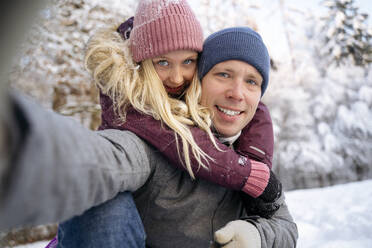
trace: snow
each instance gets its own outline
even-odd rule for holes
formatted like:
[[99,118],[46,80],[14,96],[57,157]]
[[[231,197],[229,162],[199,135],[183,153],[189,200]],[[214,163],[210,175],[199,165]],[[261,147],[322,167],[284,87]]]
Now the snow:
[[367,180],[361,182],[351,183],[324,188],[291,191],[286,194],[288,207],[298,226],[299,233],[298,248],[310,248],[314,247],[321,248],[364,248],[371,247],[372,243],[372,213],[371,209],[372,203],[372,180]]
[[[286,193],[286,201],[290,211],[298,227],[299,236],[297,248],[367,248],[372,246],[372,213],[371,209],[372,203],[372,180],[366,180],[364,181],[351,183],[328,187],[303,190],[290,191]],[[38,242],[30,245],[17,246],[16,248],[44,248],[49,242]]]

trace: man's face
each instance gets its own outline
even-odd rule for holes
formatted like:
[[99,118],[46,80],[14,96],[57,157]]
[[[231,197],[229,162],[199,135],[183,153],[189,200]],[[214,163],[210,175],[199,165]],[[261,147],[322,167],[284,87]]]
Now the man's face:
[[207,107],[211,110],[213,123],[214,127],[218,133],[226,137],[234,136],[247,125],[252,119],[256,111],[261,95],[261,86],[263,79],[260,73],[252,66],[245,62],[237,60],[229,60],[217,64],[205,75],[202,81],[202,91],[201,104]]

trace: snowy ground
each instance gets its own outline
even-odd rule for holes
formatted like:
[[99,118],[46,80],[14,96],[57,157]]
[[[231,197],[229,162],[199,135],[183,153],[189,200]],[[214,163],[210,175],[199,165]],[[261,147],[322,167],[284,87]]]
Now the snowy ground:
[[352,183],[325,188],[317,189],[292,191],[287,193],[287,202],[291,212],[298,226],[300,238],[299,236],[298,248],[367,248],[372,247],[372,180],[362,181],[363,182]]
[[[298,248],[365,248],[372,247],[372,180],[362,181],[363,182],[352,183],[324,188],[305,190],[299,190],[287,192],[286,197],[290,210],[298,225],[299,235]],[[39,242],[30,245],[22,246],[16,248],[44,248],[48,242]]]

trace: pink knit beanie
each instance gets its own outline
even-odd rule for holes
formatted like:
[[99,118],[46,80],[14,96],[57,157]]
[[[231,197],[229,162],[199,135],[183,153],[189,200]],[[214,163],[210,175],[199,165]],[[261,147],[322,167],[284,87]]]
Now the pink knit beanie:
[[191,9],[186,0],[140,0],[134,18],[133,30],[130,35],[131,49],[134,61],[139,62],[145,59],[152,58],[176,50],[189,50],[202,51],[203,37],[201,26]]

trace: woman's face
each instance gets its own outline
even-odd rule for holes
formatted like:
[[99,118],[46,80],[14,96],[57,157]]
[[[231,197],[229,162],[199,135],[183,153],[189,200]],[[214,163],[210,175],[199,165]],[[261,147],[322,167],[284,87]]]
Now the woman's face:
[[194,76],[196,70],[198,53],[194,51],[182,50],[174,51],[161,55],[152,59],[153,64],[157,73],[163,84],[166,90],[170,95],[174,96],[178,96],[183,93],[183,92],[191,82]]

